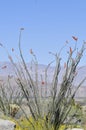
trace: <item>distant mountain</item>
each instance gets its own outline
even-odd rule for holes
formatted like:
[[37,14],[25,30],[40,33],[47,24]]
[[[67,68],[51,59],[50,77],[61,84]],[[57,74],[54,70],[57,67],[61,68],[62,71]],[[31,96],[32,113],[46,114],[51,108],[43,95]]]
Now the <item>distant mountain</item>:
[[[0,80],[2,80],[7,79],[5,78],[9,75],[13,76],[11,75],[15,75],[15,73],[14,68],[10,62],[0,62]],[[84,77],[86,77],[86,66],[81,66],[83,67],[79,67],[77,70],[77,72],[78,72],[73,84],[74,84],[75,87],[81,82]],[[38,72],[39,78],[38,76],[39,80],[40,82],[42,78],[43,81],[45,77],[45,70],[47,66],[45,65],[39,64],[38,67]],[[82,85],[77,92],[76,97],[86,97],[86,80]],[[47,71],[47,76],[48,74],[47,79],[49,83],[52,81],[54,72],[54,67],[49,67],[49,69]],[[35,70],[34,65],[31,65],[31,63],[27,63],[27,67],[28,67],[31,73],[31,74],[33,77],[33,79],[35,74]],[[59,83],[60,85],[63,77],[64,72],[64,68],[62,66],[59,76]]]

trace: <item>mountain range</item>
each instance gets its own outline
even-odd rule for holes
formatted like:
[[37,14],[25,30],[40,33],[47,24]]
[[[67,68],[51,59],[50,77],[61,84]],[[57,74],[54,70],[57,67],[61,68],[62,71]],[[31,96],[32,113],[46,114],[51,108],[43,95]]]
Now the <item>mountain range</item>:
[[[16,75],[15,74],[14,68],[10,62],[0,62],[0,81],[5,80],[8,75],[12,76]],[[82,81],[85,76],[86,78],[86,66],[81,66],[83,67],[78,67],[77,72],[78,72],[76,78],[75,76],[74,84],[73,82],[74,87],[78,87],[76,86]],[[76,95],[76,97],[82,98],[86,98],[86,80],[81,86],[77,92]],[[45,70],[47,66],[45,65],[40,64],[39,63],[38,68],[39,81],[42,80],[46,80],[44,79],[45,77]],[[51,66],[47,71],[48,79],[47,77],[48,82],[51,82],[53,78],[54,68],[56,68]],[[60,85],[63,77],[64,72],[64,68],[62,66],[59,76],[59,83]],[[28,68],[31,70],[31,74],[33,75],[33,78],[35,73],[34,68],[33,71],[31,67],[31,63],[27,63]]]

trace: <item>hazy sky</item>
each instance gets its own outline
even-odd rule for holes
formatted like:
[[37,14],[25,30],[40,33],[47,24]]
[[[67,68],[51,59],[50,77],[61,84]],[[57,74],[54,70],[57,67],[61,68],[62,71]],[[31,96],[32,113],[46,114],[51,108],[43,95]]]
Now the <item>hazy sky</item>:
[[[32,58],[29,52],[30,49],[34,49],[33,50],[37,56],[39,63],[44,64],[48,64],[54,58],[53,56],[49,54],[49,51],[56,53],[57,53],[64,44],[67,39],[70,43],[67,48],[63,50],[62,57],[62,61],[64,62],[67,56],[66,50],[69,49],[70,46],[73,47],[75,43],[73,39],[72,40],[72,36],[74,36],[78,37],[78,47],[82,46],[83,40],[86,40],[86,0],[0,0],[0,42],[4,44],[10,53],[12,54],[11,49],[14,48],[16,53],[19,54],[18,45],[19,29],[23,26],[25,30],[22,33],[22,40],[21,45],[22,43],[22,49],[25,59],[29,62]],[[0,48],[0,61],[7,61],[8,59],[6,54],[4,50]],[[81,61],[81,64],[84,65],[86,64],[86,60],[85,55],[84,57]]]

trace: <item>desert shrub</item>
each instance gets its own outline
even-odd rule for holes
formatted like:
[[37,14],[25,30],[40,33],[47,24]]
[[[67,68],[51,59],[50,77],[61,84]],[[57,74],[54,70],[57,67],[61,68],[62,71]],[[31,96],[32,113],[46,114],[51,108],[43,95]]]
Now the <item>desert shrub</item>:
[[[19,120],[20,121],[16,122],[16,130],[35,130],[33,129],[38,130],[47,130],[49,127],[49,130],[54,130],[54,128],[50,125],[49,124],[47,129],[45,122],[45,119],[40,119],[36,121],[34,121],[32,117],[30,117],[30,121],[31,121],[33,125],[32,127],[31,123],[28,122],[28,120],[24,118]],[[61,125],[61,126],[59,130],[61,130],[65,129],[65,125]]]
[[17,104],[10,104],[10,114],[12,117],[16,117],[15,116],[20,108]]
[[[78,89],[86,79],[86,77],[78,84],[76,89],[74,91],[73,86],[73,82],[77,74],[77,67],[82,57],[85,50],[85,41],[82,45],[81,49],[77,51],[76,46],[76,44],[74,49],[73,50],[70,46],[68,54],[68,58],[64,65],[64,73],[62,77],[62,79],[59,90],[57,89],[59,85],[58,78],[59,80],[59,76],[61,69],[61,59],[60,54],[63,48],[62,48],[58,54],[56,53],[57,54],[50,53],[54,55],[55,59],[55,67],[53,77],[51,84],[48,84],[51,86],[48,86],[47,78],[48,74],[47,73],[49,66],[50,68],[50,63],[47,67],[45,71],[45,80],[41,80],[41,85],[39,81],[38,68],[38,62],[36,56],[32,50],[30,50],[31,55],[32,54],[34,61],[34,69],[35,74],[34,78],[31,74],[31,69],[29,68],[28,67],[25,61],[22,53],[21,44],[21,33],[23,29],[23,28],[20,29],[19,42],[19,47],[20,57],[18,63],[15,63],[10,55],[8,53],[8,56],[14,68],[16,75],[16,79],[15,79],[17,84],[24,96],[27,102],[27,107],[28,105],[31,114],[31,118],[27,115],[23,109],[22,109],[25,115],[25,119],[22,123],[21,127],[25,130],[30,129],[34,130],[38,129],[53,130],[58,130],[65,125],[65,127],[71,121],[73,116],[76,111],[76,109],[71,115],[70,113],[73,107],[73,104],[72,104],[76,93]],[[49,87],[51,88],[50,100],[47,102],[44,100],[43,99],[40,93],[40,89],[43,84],[44,86],[44,83],[46,88]],[[78,39],[77,38],[73,36],[72,38],[77,42]],[[45,99],[46,99],[46,93],[45,95]],[[45,107],[44,106],[43,108],[44,104],[46,104]],[[47,89],[46,92],[47,94]],[[45,110],[46,108],[46,112]],[[24,121],[24,125],[23,123]]]
[[[19,92],[21,91],[15,90],[15,89],[13,85],[13,83],[12,85],[10,80],[11,80],[8,75],[7,80],[8,81],[4,81],[4,79],[2,83],[0,83],[0,110],[4,115],[9,116],[13,116],[14,118],[14,114],[13,113],[15,113],[16,114],[18,110],[18,107],[14,107],[14,106],[18,106],[19,105],[20,106],[22,102],[22,93]],[[16,109],[15,112],[13,112],[14,110],[15,109]]]

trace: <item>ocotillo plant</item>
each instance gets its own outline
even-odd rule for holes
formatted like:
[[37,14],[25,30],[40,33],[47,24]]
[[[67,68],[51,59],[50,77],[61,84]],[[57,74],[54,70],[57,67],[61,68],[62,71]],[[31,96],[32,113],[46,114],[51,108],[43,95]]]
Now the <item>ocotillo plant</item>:
[[[36,58],[36,56],[32,50],[30,50],[30,52],[33,56],[34,57],[35,73],[35,78],[32,77],[30,72],[31,72],[26,63],[23,56],[21,46],[21,34],[24,29],[22,28],[20,29],[19,42],[19,47],[20,57],[20,61],[18,61],[18,64],[15,63],[10,55],[8,55],[10,60],[14,67],[16,75],[16,81],[18,85],[18,87],[20,87],[22,92],[23,92],[25,99],[26,97],[28,107],[29,107],[32,117],[35,121],[38,121],[39,119],[43,120],[45,124],[47,130],[50,129],[50,125],[54,130],[58,130],[62,124],[70,122],[71,118],[72,120],[72,114],[70,118],[69,114],[72,108],[73,101],[76,93],[78,89],[86,79],[86,76],[80,83],[74,91],[73,90],[73,82],[76,76],[77,68],[78,65],[82,57],[85,50],[85,41],[82,45],[81,49],[77,52],[76,48],[76,44],[74,49],[73,50],[70,46],[68,54],[68,58],[65,64],[64,65],[64,75],[63,75],[59,91],[58,89],[58,85],[59,85],[58,79],[61,69],[61,59],[60,54],[63,48],[62,48],[58,54],[54,54],[56,63],[53,77],[52,82],[50,85],[51,86],[48,86],[47,79],[48,76],[47,71],[50,65],[50,63],[47,67],[45,71],[45,81],[42,81],[42,85],[43,84],[45,83],[46,87],[52,88],[51,91],[51,97],[48,102],[49,103],[46,103],[46,100],[47,99],[43,100],[42,99],[40,92],[40,82],[38,76],[38,62]],[[44,105],[47,107],[47,110],[45,114],[43,109],[43,105]],[[25,115],[27,120],[32,124],[32,127],[35,125],[31,123],[27,115]],[[77,42],[78,39],[77,38],[73,36],[72,38]],[[72,55],[75,54],[75,57]],[[46,92],[47,94],[47,89]],[[45,104],[44,103],[45,100],[45,103]],[[44,114],[43,116],[43,112]],[[2,47],[2,44],[1,45]],[[45,96],[46,98],[46,95]],[[35,130],[35,127],[34,128]]]
[[52,83],[52,105],[50,114],[51,116],[50,115],[51,122],[52,122],[54,126],[54,130],[55,130],[59,129],[60,125],[64,123],[66,120],[70,111],[72,108],[72,102],[75,96],[76,92],[78,89],[86,79],[86,77],[83,79],[77,87],[75,91],[72,90],[74,90],[73,87],[73,82],[75,78],[78,64],[79,64],[81,58],[82,58],[84,50],[85,50],[85,44],[84,42],[79,52],[77,52],[75,58],[73,56],[74,52],[75,54],[76,49],[75,47],[73,51],[70,47],[69,56],[67,60],[67,63],[66,61],[64,68],[65,66],[64,74],[62,78],[62,80],[58,94],[57,93],[58,82],[58,78],[61,66],[60,65],[60,59],[59,55],[56,55],[56,62],[55,71]]

